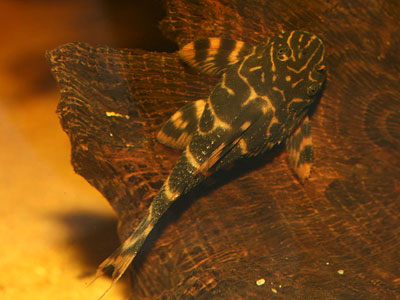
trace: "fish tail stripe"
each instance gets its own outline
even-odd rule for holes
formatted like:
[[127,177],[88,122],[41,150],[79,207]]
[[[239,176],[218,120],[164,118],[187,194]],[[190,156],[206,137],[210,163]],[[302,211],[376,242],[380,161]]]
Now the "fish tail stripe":
[[[160,191],[160,194],[162,194],[162,199],[166,200],[166,202],[172,202],[181,195],[179,194],[181,193],[174,191],[172,191],[171,185],[169,181],[169,180],[171,176],[169,176],[166,181],[165,181],[163,186]],[[153,209],[154,211],[154,207],[158,207],[154,205]],[[161,201],[160,202],[161,204]]]
[[[138,227],[123,243],[120,247],[116,250],[105,260],[100,264],[97,270],[95,278],[97,278],[102,275],[106,273],[110,270],[112,270],[112,284],[119,280],[131,263],[137,254],[159,218],[163,213],[158,214],[152,213],[155,209],[151,207],[148,212],[141,222]],[[170,205],[163,207],[164,212]],[[158,205],[152,203],[152,206]]]
[[190,164],[196,169],[198,169],[200,166],[199,162],[198,162],[192,154],[189,147],[187,147],[186,151],[184,152],[184,156],[185,155],[188,162]]
[[174,201],[181,195],[185,194],[189,191],[195,186],[199,183],[201,178],[198,177],[196,173],[200,164],[196,156],[191,153],[188,146],[183,154],[174,167],[169,176],[167,181],[164,186],[165,193],[169,201]]

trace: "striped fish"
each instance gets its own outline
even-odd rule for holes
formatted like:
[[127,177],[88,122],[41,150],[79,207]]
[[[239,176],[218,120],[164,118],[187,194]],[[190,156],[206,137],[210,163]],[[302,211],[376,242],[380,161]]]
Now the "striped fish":
[[145,216],[137,228],[110,257],[105,260],[98,268],[96,278],[111,269],[113,284],[120,278],[132,261],[157,222],[174,201],[192,189],[212,173],[231,164],[241,158],[258,155],[270,149],[275,145],[285,142],[290,163],[301,182],[309,177],[313,156],[313,151],[308,114],[310,106],[316,99],[322,88],[326,78],[323,43],[316,35],[302,31],[292,31],[271,38],[265,42],[252,46],[240,41],[221,38],[213,38],[201,39],[188,44],[180,50],[180,56],[188,64],[207,74],[219,75],[220,79],[208,98],[188,103],[176,112],[166,123],[157,136],[159,142],[171,147],[182,149],[183,153],[158,193],[154,198]]

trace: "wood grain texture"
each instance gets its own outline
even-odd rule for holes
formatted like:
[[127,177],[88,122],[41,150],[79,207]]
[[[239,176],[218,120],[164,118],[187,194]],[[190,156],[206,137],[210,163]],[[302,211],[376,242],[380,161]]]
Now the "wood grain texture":
[[[170,209],[133,263],[131,299],[400,299],[400,59],[398,54],[400,50],[400,4],[394,1],[303,1],[278,0],[268,1],[186,1],[166,0],[167,16],[160,25],[164,34],[181,45],[200,37],[219,36],[237,39],[253,44],[279,32],[297,29],[313,32],[322,38],[326,48],[328,80],[324,93],[311,119],[315,161],[310,179],[303,185],[299,184],[286,163],[286,155],[281,146],[261,157],[248,160],[228,171],[221,172]],[[145,52],[138,50],[119,50],[75,43],[62,46],[47,54],[61,91],[61,99],[58,110],[62,126],[71,139],[73,167],[106,197],[117,213],[121,223],[120,234],[123,239],[136,227],[146,208],[178,158],[179,152],[158,144],[155,137],[162,124],[184,103],[206,97],[218,79],[204,76],[184,66],[175,54]],[[265,285],[257,286],[256,280],[265,278]]]

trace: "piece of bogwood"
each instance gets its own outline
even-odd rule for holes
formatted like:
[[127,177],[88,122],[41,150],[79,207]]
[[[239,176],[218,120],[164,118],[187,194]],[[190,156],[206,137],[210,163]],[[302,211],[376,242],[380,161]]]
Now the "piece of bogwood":
[[[223,36],[254,43],[283,30],[302,29],[318,34],[325,42],[329,78],[326,88],[311,120],[315,159],[310,179],[303,185],[298,183],[286,163],[286,155],[280,147],[260,157],[240,162],[233,169],[219,173],[174,205],[156,228],[132,265],[132,299],[288,299],[397,299],[400,294],[400,70],[399,3],[376,1],[274,1],[172,1],[166,1],[167,15],[161,25],[164,34],[181,45],[196,38],[212,36]],[[120,223],[120,235],[123,240],[137,226],[148,205],[179,156],[179,152],[158,144],[155,140],[156,133],[172,113],[186,102],[206,97],[218,79],[200,74],[183,66],[176,54],[154,53],[137,50],[122,50],[71,43],[50,51],[47,55],[61,90],[61,99],[58,108],[61,123],[71,140],[73,168],[101,192],[117,212]],[[262,286],[255,283],[260,279],[266,280]]]

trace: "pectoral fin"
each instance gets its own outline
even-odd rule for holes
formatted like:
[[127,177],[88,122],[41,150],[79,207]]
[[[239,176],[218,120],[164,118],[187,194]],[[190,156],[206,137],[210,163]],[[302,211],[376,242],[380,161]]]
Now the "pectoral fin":
[[312,164],[313,160],[313,148],[311,135],[310,128],[310,124],[308,116],[306,116],[299,126],[287,140],[286,143],[286,147],[288,154],[290,164],[301,182],[303,182],[309,177]]
[[167,146],[183,150],[188,144],[191,138],[196,131],[198,126],[198,124],[205,107],[206,101],[201,99],[194,102],[191,102],[185,105],[176,112],[165,124],[159,132],[157,136],[157,140],[161,143]]

